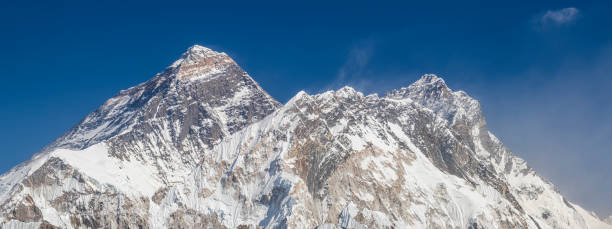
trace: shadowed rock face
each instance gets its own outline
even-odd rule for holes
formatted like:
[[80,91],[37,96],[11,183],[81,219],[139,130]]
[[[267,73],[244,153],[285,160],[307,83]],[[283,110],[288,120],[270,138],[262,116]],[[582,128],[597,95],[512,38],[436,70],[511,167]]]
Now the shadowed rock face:
[[520,159],[514,156],[488,131],[478,103],[464,92],[450,90],[443,80],[434,75],[426,75],[408,87],[392,91],[384,97],[362,94],[349,87],[314,95],[301,92],[282,107],[227,55],[194,45],[174,63],[149,81],[120,92],[29,161],[0,177],[0,226],[4,228],[588,228],[597,228],[604,224],[564,198]]
[[25,197],[25,201],[21,203],[20,203],[8,214],[8,218],[11,219],[15,219],[24,222],[36,222],[41,220],[42,218],[42,214],[39,208],[35,206],[34,202],[31,196],[29,196],[29,195]]
[[[104,140],[129,135],[116,143],[143,138],[137,135],[160,130],[171,129],[169,140],[179,149],[184,141],[196,141],[190,137],[205,140],[204,145],[209,146],[225,135],[233,133],[247,125],[264,117],[281,105],[263,91],[255,81],[224,53],[218,53],[200,46],[193,46],[172,65],[147,82],[120,92],[118,96],[112,98],[52,144],[48,148],[60,147],[64,148],[83,149]],[[177,125],[168,127],[162,124]]]
[[[272,98],[245,72],[228,56],[200,46],[193,46],[174,63],[149,81],[120,92],[116,97],[110,99],[40,153],[34,158],[48,158],[44,164],[33,171],[22,171],[28,174],[21,183],[5,184],[13,190],[4,206],[11,206],[2,211],[14,211],[14,216],[4,215],[9,219],[16,219],[23,222],[36,222],[43,218],[35,203],[24,205],[13,205],[31,197],[20,194],[27,192],[43,192],[48,189],[55,189],[57,195],[42,197],[55,204],[54,208],[63,214],[69,215],[70,221],[63,226],[108,227],[115,225],[133,225],[129,228],[148,227],[150,197],[139,197],[127,196],[115,187],[97,183],[95,179],[82,174],[58,157],[49,156],[57,149],[83,150],[101,142],[108,146],[108,155],[122,161],[133,161],[152,166],[158,171],[152,175],[164,183],[176,182],[182,179],[183,174],[196,166],[205,151],[221,141],[225,137],[266,116],[278,108],[280,104]],[[76,180],[76,187],[65,179]],[[154,200],[159,201],[160,194]],[[22,169],[28,169],[26,164]]]

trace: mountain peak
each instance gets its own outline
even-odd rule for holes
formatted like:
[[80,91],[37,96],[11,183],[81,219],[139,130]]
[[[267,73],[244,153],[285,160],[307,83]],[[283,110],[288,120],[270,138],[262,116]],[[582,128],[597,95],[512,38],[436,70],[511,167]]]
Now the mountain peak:
[[418,100],[427,99],[432,97],[437,98],[444,95],[444,97],[452,92],[448,87],[444,80],[440,77],[434,74],[425,74],[418,80],[407,87],[403,87],[398,90],[394,90],[387,94],[387,97],[396,98],[409,98]]
[[[277,108],[280,104],[270,96],[242,69],[227,55],[199,45],[194,45],[187,49],[176,62],[148,81],[126,90],[122,90],[117,96],[108,100],[94,112],[89,115],[80,123],[47,147],[51,149],[59,148],[82,149],[120,134],[125,134],[133,130],[135,125],[159,119],[164,114],[173,118],[179,117],[182,131],[168,142],[176,142],[176,139],[183,140],[189,133],[189,128],[196,123],[184,122],[184,118],[199,119],[209,118],[221,122],[215,139],[223,134],[232,133],[246,125],[261,118]],[[232,113],[243,108],[248,105],[250,110],[236,114]]]
[[195,79],[203,78],[221,73],[230,66],[236,65],[235,61],[229,57],[225,52],[218,52],[206,47],[198,45],[193,45],[186,50],[181,56],[181,58],[174,62],[169,68],[171,69],[178,79],[188,79],[186,78]]
[[189,59],[189,58],[193,59],[208,58],[223,55],[227,56],[225,53],[221,52],[217,52],[209,48],[199,45],[194,45],[190,47],[182,54],[181,58],[184,59]]
[[349,86],[344,86],[335,92],[336,96],[344,97],[346,98],[350,97],[354,97],[355,95],[359,96],[363,96],[363,94],[362,93],[357,91],[353,88]]
[[412,86],[433,86],[437,87],[448,88],[444,80],[444,79],[441,78],[434,74],[426,74],[421,77],[421,78],[411,85]]
[[197,44],[190,46],[187,51],[189,52],[190,51],[212,51],[211,49]]
[[390,92],[386,97],[396,99],[403,99],[408,98],[417,103],[431,110],[443,119],[447,120],[451,123],[455,123],[455,119],[458,118],[471,124],[478,124],[482,117],[479,103],[464,92],[460,91],[454,92],[449,88],[443,79],[434,74],[425,74],[418,80],[409,86]]

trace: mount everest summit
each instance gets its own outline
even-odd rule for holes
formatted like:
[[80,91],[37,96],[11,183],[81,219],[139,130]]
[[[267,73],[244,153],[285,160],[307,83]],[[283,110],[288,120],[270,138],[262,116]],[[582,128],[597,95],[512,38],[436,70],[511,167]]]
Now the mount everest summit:
[[536,174],[522,159],[515,156],[488,130],[478,102],[464,92],[449,89],[442,78],[427,74],[411,85],[389,92],[386,96],[365,95],[349,87],[314,95],[301,92],[283,105],[269,95],[227,55],[198,45],[190,48],[174,63],[148,81],[123,91],[107,101],[70,130],[27,161],[0,176],[0,228],[489,228],[612,228],[610,224],[566,199],[548,182]]

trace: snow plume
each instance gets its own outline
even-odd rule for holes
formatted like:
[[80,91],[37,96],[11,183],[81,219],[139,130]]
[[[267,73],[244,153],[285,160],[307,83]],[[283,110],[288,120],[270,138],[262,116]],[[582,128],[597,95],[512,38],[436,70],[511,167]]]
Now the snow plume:
[[324,89],[329,90],[333,90],[342,87],[346,85],[351,85],[358,88],[360,87],[358,86],[364,83],[360,82],[352,82],[359,78],[363,78],[367,71],[367,68],[371,60],[371,58],[374,52],[374,48],[375,44],[372,40],[362,40],[351,47],[348,52],[346,60],[343,65],[339,68],[338,72],[333,82],[332,82]]
[[383,94],[393,89],[397,88],[398,85],[408,86],[418,72],[407,72],[395,73],[382,72],[372,68],[375,54],[381,50],[378,45],[382,42],[374,38],[367,38],[354,43],[348,50],[346,58],[343,64],[339,67],[336,75],[333,80],[327,85],[317,92],[323,92],[331,90],[337,90],[345,86],[349,86],[366,94],[379,93]]
[[365,68],[369,62],[372,55],[373,49],[373,44],[370,42],[361,42],[361,44],[352,48],[349,52],[348,57],[345,63],[339,71],[338,76],[338,80],[343,80],[354,75],[360,75],[364,73]]

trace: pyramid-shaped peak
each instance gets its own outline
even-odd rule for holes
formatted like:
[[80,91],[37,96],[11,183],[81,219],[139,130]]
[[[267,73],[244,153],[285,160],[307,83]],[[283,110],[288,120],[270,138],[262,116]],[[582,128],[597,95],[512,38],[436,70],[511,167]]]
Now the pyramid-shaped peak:
[[198,77],[198,78],[223,72],[230,66],[237,65],[225,52],[218,52],[206,47],[199,45],[193,45],[186,50],[181,56],[181,58],[176,61],[169,67],[175,70],[174,71],[178,79]]
[[222,52],[218,52],[206,47],[199,45],[194,45],[190,47],[181,55],[181,59],[190,60],[196,61],[208,58],[219,58],[223,59],[225,58],[229,58],[226,53]]
[[187,51],[190,52],[202,51],[209,52],[207,51],[212,51],[211,49],[200,45],[195,44],[190,47],[189,47]]

